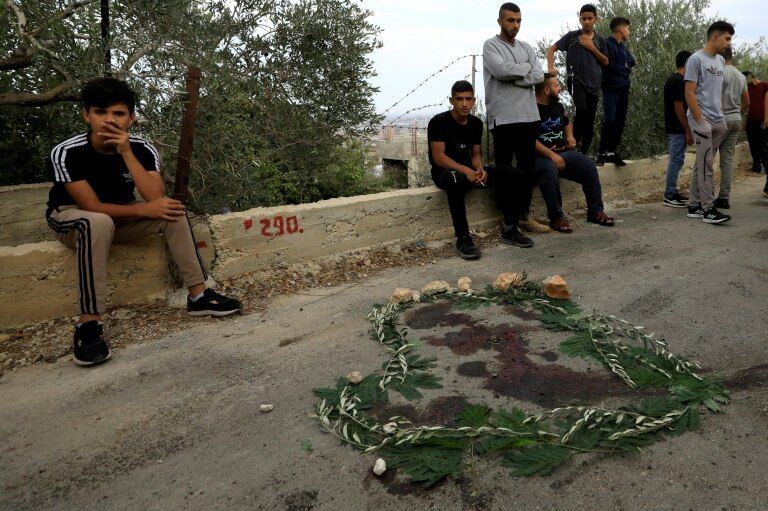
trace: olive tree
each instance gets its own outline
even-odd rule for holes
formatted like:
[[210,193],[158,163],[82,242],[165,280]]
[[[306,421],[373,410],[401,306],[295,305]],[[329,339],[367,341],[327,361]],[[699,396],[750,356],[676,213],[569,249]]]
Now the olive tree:
[[163,0],[110,0],[110,38],[102,39],[99,0],[5,0],[0,20],[0,184],[45,180],[44,161],[52,144],[84,128],[77,114],[79,89],[86,80],[108,73],[129,81],[140,94],[139,130],[151,137],[163,154],[168,178],[172,178],[183,102],[184,73],[191,64],[203,69],[191,182],[194,203],[205,211],[307,201],[365,191],[372,186],[365,171],[366,152],[357,139],[372,131],[377,119],[371,98],[376,91],[368,81],[373,74],[370,53],[380,45],[378,28],[369,22],[370,13],[351,0]]

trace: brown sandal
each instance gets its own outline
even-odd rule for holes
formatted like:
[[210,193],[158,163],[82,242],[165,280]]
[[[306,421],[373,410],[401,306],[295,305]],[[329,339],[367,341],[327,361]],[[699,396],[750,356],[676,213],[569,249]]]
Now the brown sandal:
[[614,219],[603,212],[600,212],[595,215],[587,220],[589,222],[599,224],[599,225],[612,227],[615,223]]
[[549,222],[549,226],[554,230],[563,233],[572,233],[573,230],[566,217],[563,216]]

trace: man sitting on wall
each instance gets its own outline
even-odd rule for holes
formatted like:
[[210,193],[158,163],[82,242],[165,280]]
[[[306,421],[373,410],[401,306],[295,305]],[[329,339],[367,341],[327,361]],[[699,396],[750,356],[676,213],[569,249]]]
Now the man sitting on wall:
[[[103,335],[101,316],[106,310],[107,280],[107,259],[112,243],[132,241],[156,233],[162,233],[189,293],[187,304],[188,315],[226,316],[242,309],[239,301],[221,295],[205,287],[206,274],[199,256],[184,205],[164,195],[164,183],[159,172],[160,160],[157,150],[143,138],[128,133],[135,120],[136,95],[125,82],[111,78],[100,78],[87,83],[82,90],[83,117],[90,129],[57,145],[51,152],[49,167],[55,183],[50,191],[46,219],[62,243],[77,250],[78,286],[81,315],[74,334],[74,363],[88,367],[110,360],[111,353]],[[135,198],[134,190],[138,191],[140,199]]]
[[432,166],[432,179],[439,188],[446,190],[450,212],[457,240],[455,244],[461,258],[470,260],[480,258],[481,252],[471,237],[466,216],[465,191],[475,188],[491,187],[495,189],[497,202],[504,215],[504,225],[501,242],[524,247],[531,247],[533,242],[518,230],[519,212],[513,206],[514,201],[519,204],[525,201],[525,182],[522,174],[512,167],[483,167],[481,148],[483,121],[470,113],[475,103],[474,89],[469,82],[463,80],[452,85],[450,101],[452,109],[437,115],[431,119],[428,125],[429,159]]
[[614,226],[614,220],[604,212],[599,177],[595,162],[590,158],[575,150],[577,144],[573,134],[573,128],[559,99],[560,86],[556,77],[547,73],[543,82],[536,86],[536,99],[541,120],[538,126],[536,172],[541,192],[546,204],[550,225],[554,230],[565,233],[572,233],[572,228],[563,211],[559,182],[559,177],[581,183],[587,204],[587,221],[604,226]]

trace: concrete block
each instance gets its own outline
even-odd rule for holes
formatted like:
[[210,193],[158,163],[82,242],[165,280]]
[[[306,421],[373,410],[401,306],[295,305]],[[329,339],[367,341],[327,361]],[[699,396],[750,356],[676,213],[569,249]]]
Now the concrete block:
[[[29,243],[12,247],[0,247],[0,279],[3,283],[0,293],[0,300],[4,305],[0,310],[0,328],[11,328],[54,317],[79,315],[75,252],[56,241],[50,242]],[[129,245],[114,245],[110,258],[107,296],[108,304],[119,305],[134,303],[145,303],[164,296],[169,288],[168,260],[163,240],[158,237],[152,237],[141,243]]]
[[48,195],[52,183],[40,183],[23,185],[0,187],[0,246],[14,246],[23,244],[54,240],[53,233],[48,227],[44,217]]

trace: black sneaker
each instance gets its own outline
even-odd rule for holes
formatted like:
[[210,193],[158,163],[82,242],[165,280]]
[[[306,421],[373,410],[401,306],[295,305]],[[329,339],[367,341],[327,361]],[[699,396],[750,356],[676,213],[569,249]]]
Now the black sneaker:
[[714,203],[714,207],[721,209],[730,209],[730,206],[729,199],[719,198],[717,198]]
[[188,296],[187,301],[188,316],[199,316],[210,315],[219,317],[229,315],[240,311],[242,307],[240,301],[217,293],[211,289],[206,289],[202,297],[193,302]]
[[702,221],[709,224],[718,224],[726,222],[732,219],[730,216],[719,212],[715,207],[713,207],[705,212]]
[[627,165],[625,161],[620,157],[619,153],[614,153],[609,156],[605,161],[613,163],[617,166],[625,166]]
[[94,320],[77,326],[75,330],[73,346],[74,358],[74,364],[81,366],[91,366],[100,364],[105,362],[111,358],[111,353],[107,344],[103,338],[103,327],[98,321]]
[[513,245],[524,248],[528,248],[532,247],[534,243],[532,239],[522,234],[516,225],[508,228],[505,227],[502,229],[501,242],[507,244]]
[[607,160],[607,158],[605,154],[598,154],[597,158],[595,161],[596,166],[604,166],[604,165]]
[[673,197],[669,198],[665,196],[663,200],[663,205],[670,207],[679,208],[683,208],[687,206],[687,198],[683,196],[679,193],[676,193]]
[[481,252],[479,248],[475,245],[471,236],[469,235],[458,237],[456,243],[456,247],[459,253],[460,257],[466,260],[473,260],[477,259],[481,257]]
[[699,206],[694,206],[696,207],[689,206],[688,208],[687,217],[692,218],[703,218],[704,216],[704,210]]

